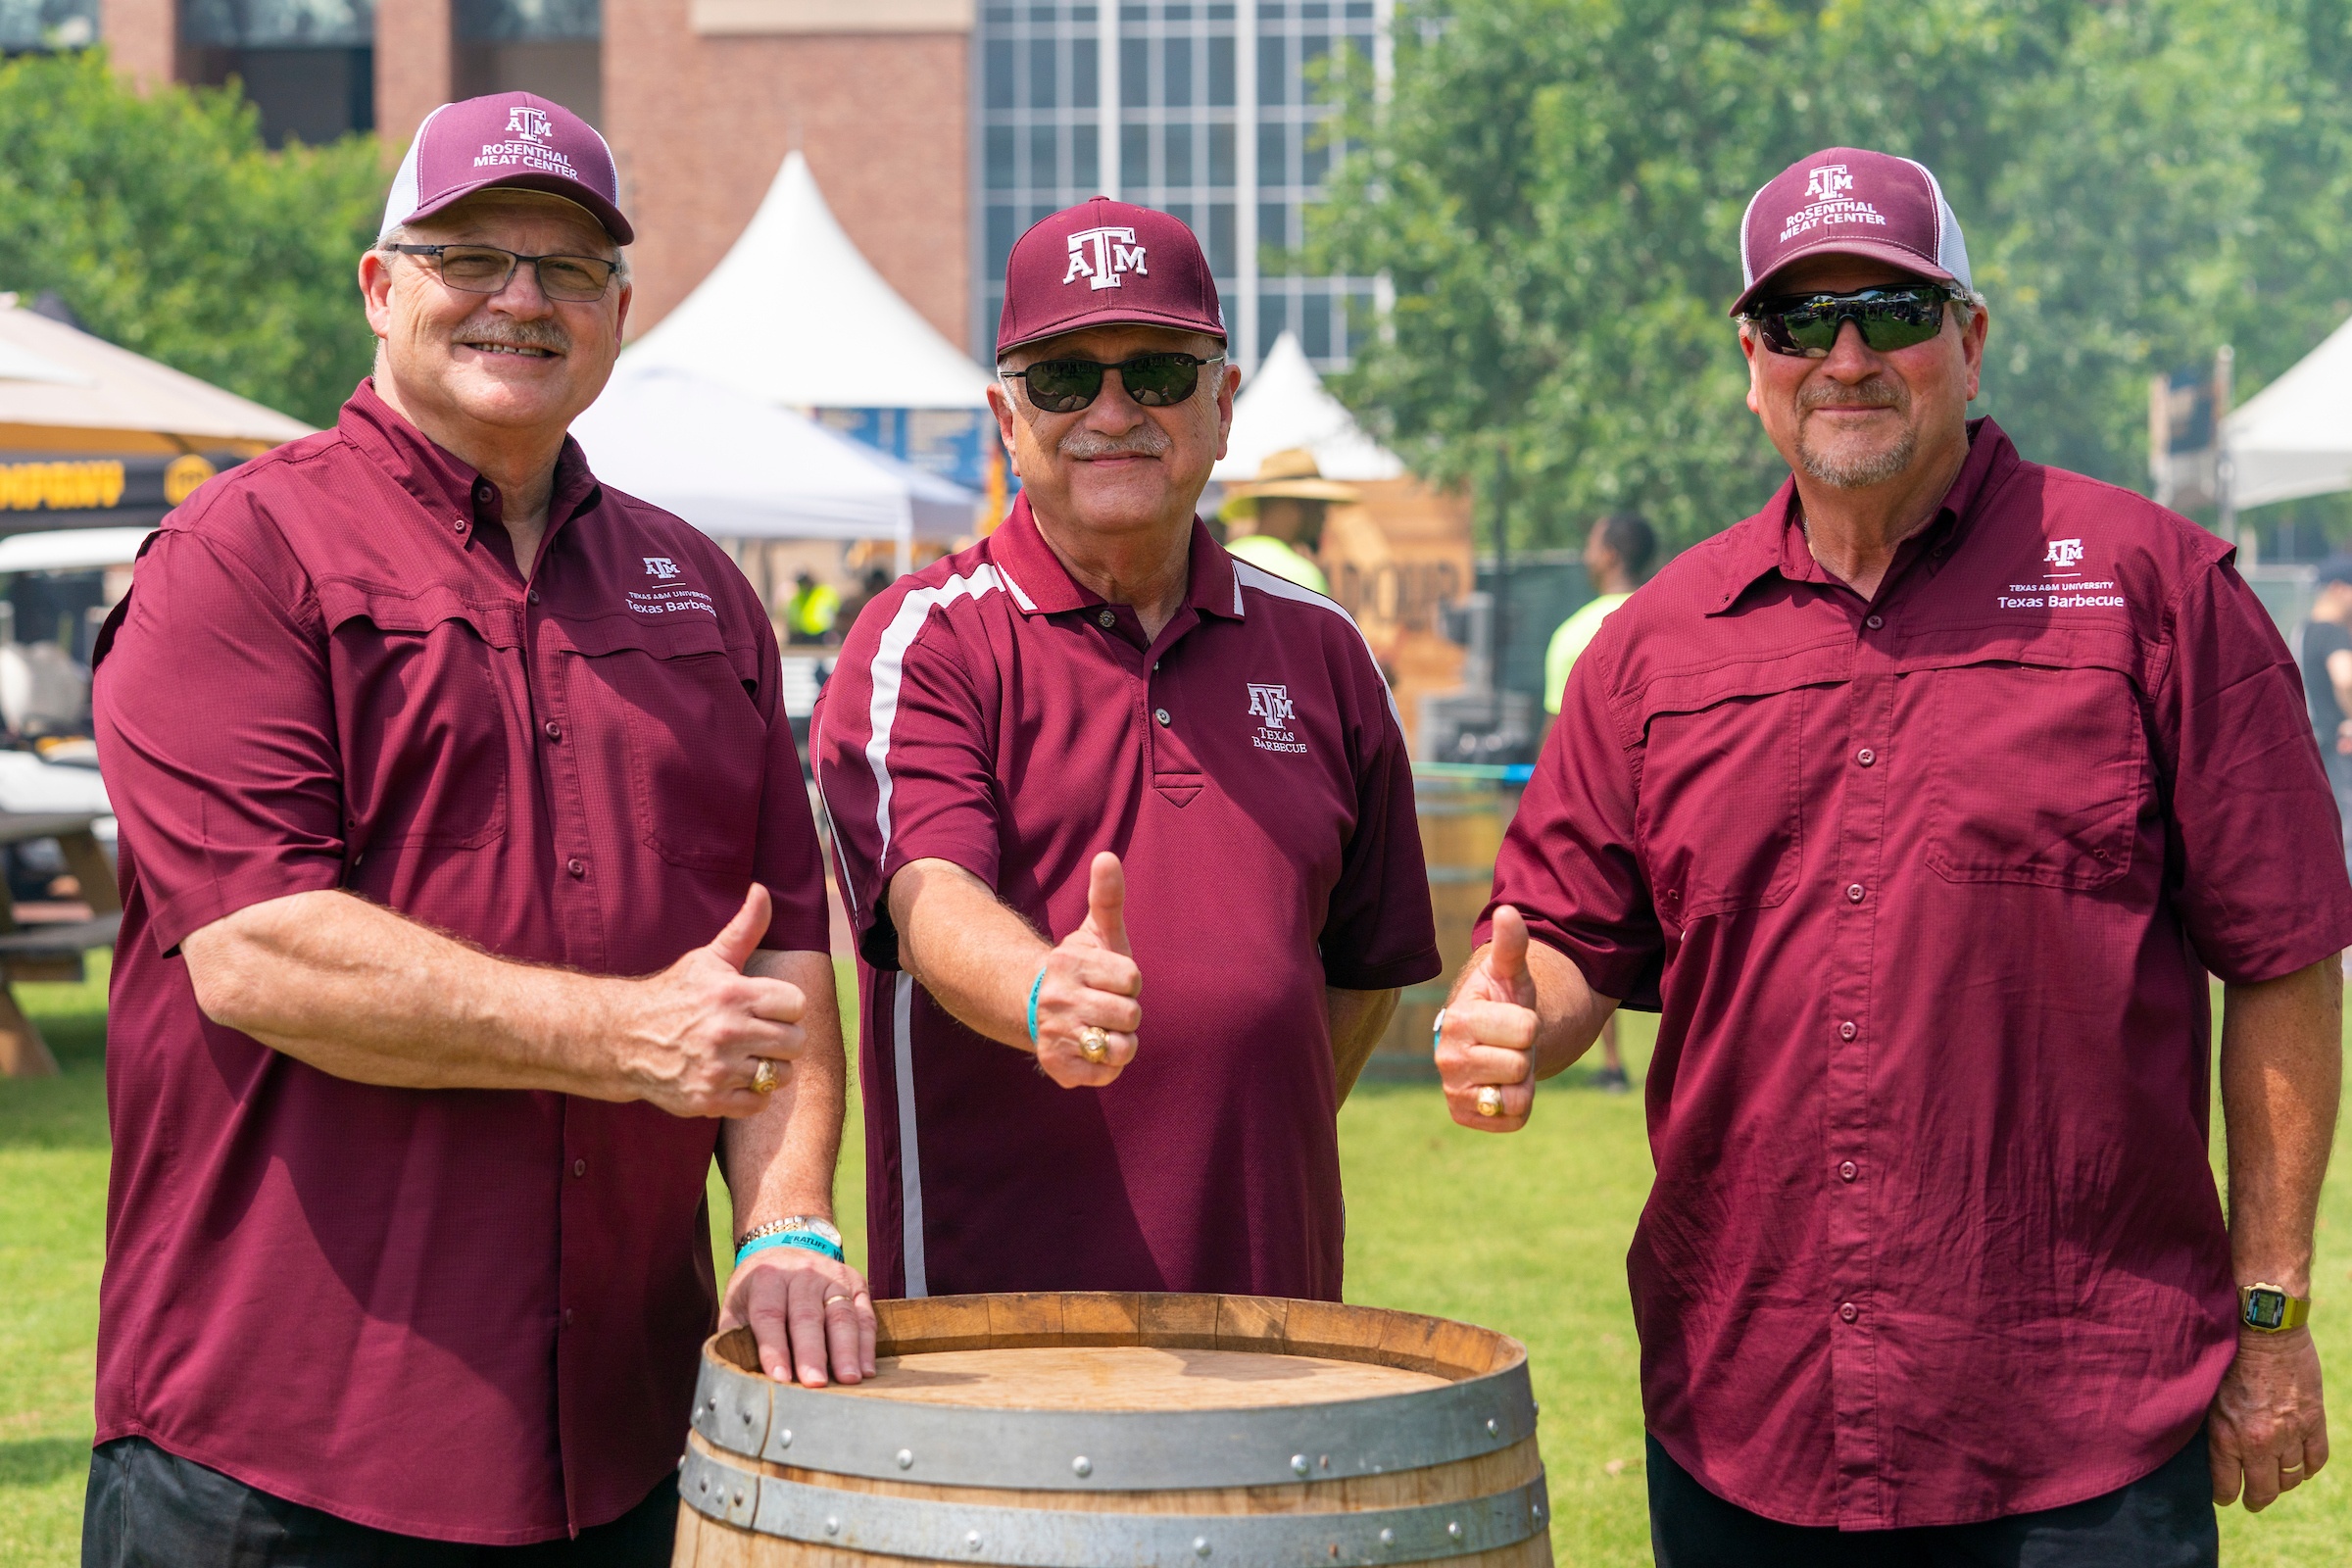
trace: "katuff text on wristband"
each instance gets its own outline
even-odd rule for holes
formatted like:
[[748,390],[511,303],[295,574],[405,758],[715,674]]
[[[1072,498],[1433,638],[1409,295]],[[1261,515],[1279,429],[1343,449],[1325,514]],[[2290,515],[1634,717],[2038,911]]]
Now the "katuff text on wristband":
[[813,1231],[794,1230],[765,1234],[747,1242],[737,1252],[735,1262],[739,1266],[754,1253],[770,1249],[786,1247],[812,1251],[838,1262],[844,1260],[844,1251],[838,1244]]

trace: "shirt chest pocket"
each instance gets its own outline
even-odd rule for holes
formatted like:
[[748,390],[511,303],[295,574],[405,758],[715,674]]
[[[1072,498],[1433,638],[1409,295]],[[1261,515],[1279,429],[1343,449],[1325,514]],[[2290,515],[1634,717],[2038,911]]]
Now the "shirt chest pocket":
[[2093,888],[2113,880],[2128,870],[2146,791],[2147,746],[2136,688],[2126,672],[2096,665],[2067,667],[2017,662],[1987,662],[1916,671],[1928,733],[1927,864],[1946,881]]
[[726,648],[714,623],[692,618],[678,624],[609,623],[573,629],[566,701],[587,744],[604,747],[612,761],[623,761],[628,811],[636,838],[669,864],[750,879],[757,844],[768,746],[767,727],[752,695],[752,682]]
[[1678,927],[1705,916],[1782,905],[1794,890],[1801,869],[1800,745],[1807,693],[1801,688],[1713,696],[1700,692],[1665,696],[1647,716],[1636,823],[1659,913]]
[[500,640],[497,617],[443,591],[409,597],[345,583],[322,583],[318,597],[328,623],[343,760],[348,852],[355,859],[369,849],[406,845],[479,848],[506,834],[509,816],[511,724],[502,696],[498,661],[515,657]]

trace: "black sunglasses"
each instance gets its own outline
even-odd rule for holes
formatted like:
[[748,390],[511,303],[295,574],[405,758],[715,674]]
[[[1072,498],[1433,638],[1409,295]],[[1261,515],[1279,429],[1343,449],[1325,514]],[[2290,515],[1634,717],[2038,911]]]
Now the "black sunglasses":
[[489,295],[502,293],[523,262],[533,265],[541,291],[551,300],[574,303],[592,302],[605,297],[619,264],[601,258],[556,254],[529,256],[480,244],[393,244],[380,247],[386,251],[430,259],[444,284],[461,291]]
[[1874,352],[1884,353],[1914,346],[1936,337],[1942,329],[1945,305],[1964,297],[1940,285],[1920,284],[1870,288],[1844,294],[1827,293],[1760,300],[1745,316],[1769,351],[1788,357],[1825,358],[1832,350],[1845,320],[1855,321],[1867,346]]
[[1140,355],[1114,364],[1073,359],[1041,361],[1021,369],[1001,370],[1003,377],[1023,381],[1029,403],[1043,412],[1065,414],[1086,409],[1100,395],[1105,371],[1117,370],[1128,397],[1143,407],[1163,407],[1183,403],[1197,392],[1201,368],[1223,363],[1223,355],[1204,359],[1182,353],[1168,352]]

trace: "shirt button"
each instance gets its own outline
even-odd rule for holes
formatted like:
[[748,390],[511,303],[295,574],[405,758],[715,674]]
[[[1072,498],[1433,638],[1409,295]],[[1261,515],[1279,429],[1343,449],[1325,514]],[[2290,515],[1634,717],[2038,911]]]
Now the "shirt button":
[[1876,759],[1875,750],[1868,748],[1861,748],[1856,755],[1856,760],[1861,766],[1868,767],[1874,765]]
[[1112,611],[1105,609],[1098,613],[1098,621],[1104,628],[1114,627],[1116,623],[1116,615]]
[[1846,890],[1846,896],[1850,902],[1859,904],[1865,898],[1865,890],[1862,884],[1850,884]]
[[466,532],[468,526],[467,519],[461,517],[454,520],[453,525],[453,531],[462,534]]
[[570,858],[566,861],[565,868],[569,875],[575,878],[581,878],[585,876],[587,869],[586,861],[576,857]]
[[[1859,1315],[1858,1307],[1849,1301],[1840,1305],[1838,1309],[1838,1316],[1845,1322],[1850,1324],[1856,1321]],[[566,1315],[568,1320],[568,1310]]]
[[1169,710],[1163,708],[1155,710],[1154,718],[1163,726],[1171,724],[1172,720]]
[[563,730],[561,723],[551,719],[543,725],[544,732],[550,741],[561,742]]
[[1838,1167],[1838,1175],[1842,1181],[1850,1183],[1858,1177],[1858,1167],[1855,1162],[1848,1160],[1841,1163]]
[[1850,1042],[1858,1037],[1858,1027],[1851,1021],[1846,1021],[1839,1024],[1838,1032],[1841,1039]]
[[572,1172],[575,1177],[584,1177],[587,1165],[584,1159],[574,1159],[572,1167]]
[[485,480],[477,480],[473,490],[474,497],[477,501],[487,503],[492,497],[493,492],[491,485]]
[[541,602],[541,596],[539,591],[534,588],[527,591],[527,602],[535,605]]
[[1878,629],[1884,626],[1884,617],[1875,613],[1867,617],[1865,624],[1871,629]]
[[563,1324],[567,1327],[573,1323],[574,1317],[574,1309],[567,1307],[563,1311]]

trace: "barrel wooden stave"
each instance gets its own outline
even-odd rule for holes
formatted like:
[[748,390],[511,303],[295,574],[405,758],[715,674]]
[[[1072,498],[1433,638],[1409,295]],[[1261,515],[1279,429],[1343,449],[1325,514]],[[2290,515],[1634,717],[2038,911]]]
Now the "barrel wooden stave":
[[[1238,1297],[1040,1293],[877,1302],[879,1357],[937,1350],[1102,1346],[1246,1350],[1357,1361],[1463,1380],[1510,1370],[1525,1360],[1521,1346],[1490,1331],[1414,1314],[1332,1303]],[[1373,1510],[1475,1502],[1540,1482],[1544,1470],[1533,1435],[1494,1452],[1408,1469],[1283,1484],[1154,1490],[1029,1490],[896,1480],[801,1468],[715,1448],[697,1433],[691,1447],[745,1472],[842,1493],[977,1507],[1054,1510],[1102,1515],[1226,1517],[1279,1515],[1342,1517]],[[898,1556],[758,1534],[682,1507],[673,1568],[858,1568],[956,1560]],[[1525,1541],[1441,1560],[1457,1568],[1550,1568],[1548,1530],[1540,1528]],[[708,1351],[737,1368],[757,1372],[756,1352],[748,1330],[714,1338]],[[1017,1442],[1019,1410],[1007,1408],[1007,1442]],[[1223,1408],[1210,1389],[1194,1407]]]

